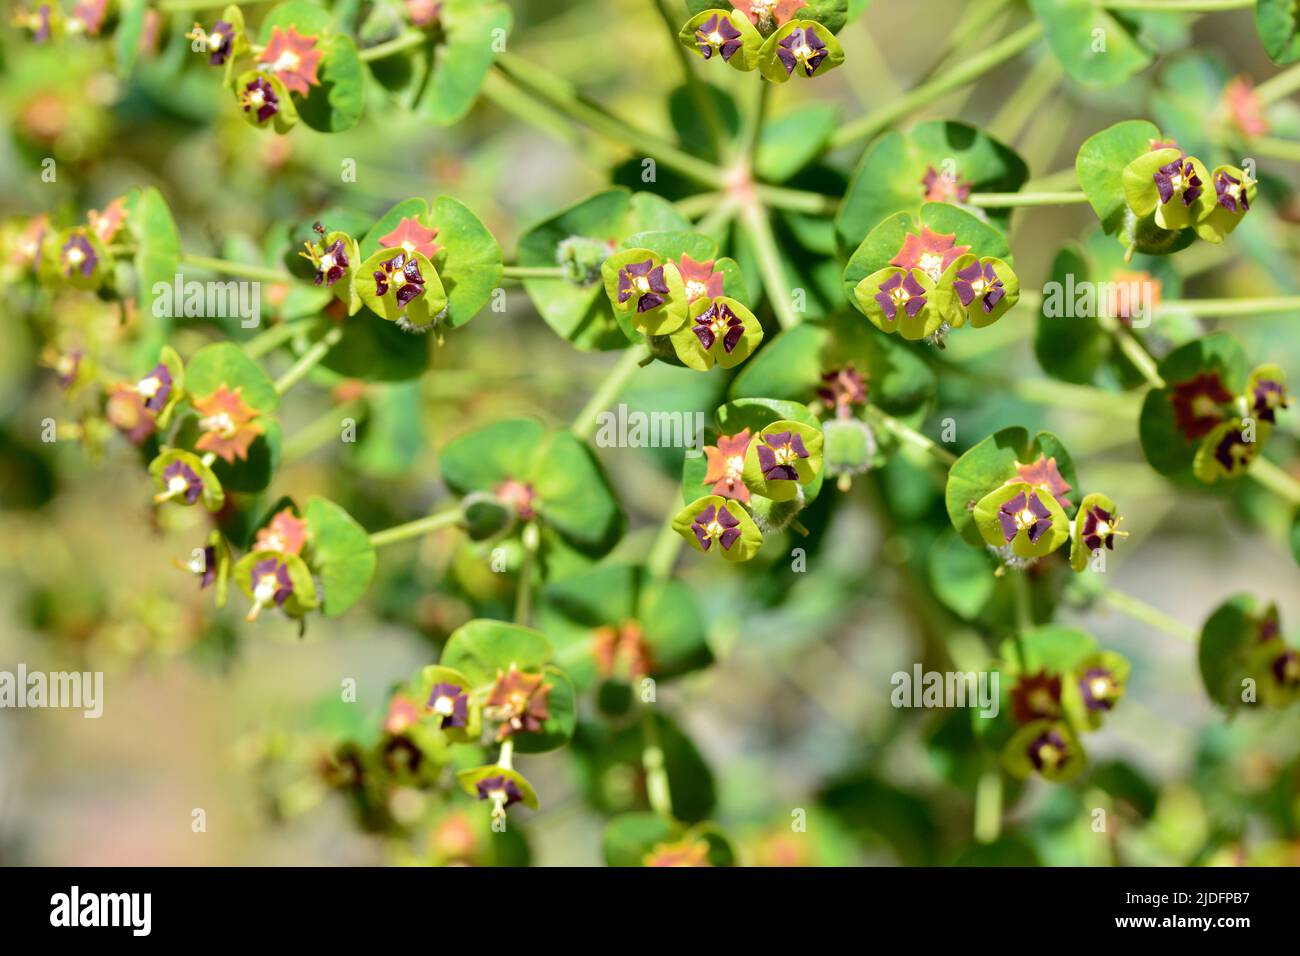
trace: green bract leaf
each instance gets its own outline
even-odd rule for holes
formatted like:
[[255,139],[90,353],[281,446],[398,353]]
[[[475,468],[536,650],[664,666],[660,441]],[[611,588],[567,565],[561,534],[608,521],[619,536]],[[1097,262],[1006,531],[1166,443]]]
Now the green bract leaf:
[[1276,608],[1260,609],[1251,595],[1238,594],[1219,606],[1205,622],[1200,635],[1198,661],[1201,677],[1207,693],[1217,704],[1231,711],[1248,702],[1250,683],[1258,684],[1258,675],[1255,665],[1255,652],[1268,633],[1262,626],[1267,620],[1276,623]]
[[327,617],[339,616],[363,597],[373,576],[376,564],[376,553],[367,533],[343,508],[324,498],[313,497],[308,499],[302,515],[309,529],[311,564],[320,579],[322,609]]
[[[930,120],[919,124],[906,134],[894,131],[885,134],[869,148],[855,171],[835,218],[836,236],[841,248],[851,249],[886,218],[901,211],[918,217],[925,202],[939,200],[962,204],[961,196],[970,192],[1010,193],[1018,191],[1029,178],[1026,164],[1014,151],[974,127],[956,121]],[[981,212],[1004,230],[1010,214],[1010,209],[986,209]]]
[[495,60],[496,54],[503,51],[514,16],[506,4],[489,0],[446,0],[438,17],[446,39],[435,48],[429,48],[424,55],[429,59],[423,68],[433,68],[426,94],[419,101],[419,108],[438,124],[449,125],[457,122],[469,112]]
[[1153,123],[1140,120],[1131,120],[1116,124],[1092,136],[1081,145],[1076,158],[1076,172],[1080,185],[1108,235],[1115,235],[1123,226],[1127,206],[1124,173],[1129,164],[1150,151],[1153,143],[1161,141],[1160,131]]
[[[687,367],[706,372],[716,363],[725,369],[737,366],[756,350],[763,337],[762,326],[750,311],[736,299],[720,296],[713,299],[701,298],[691,305],[687,322],[670,336],[675,353]],[[697,328],[713,339],[709,346],[705,347]],[[732,338],[732,329],[738,329],[739,334]]]
[[460,671],[468,678],[476,692],[486,692],[502,673],[508,672],[512,666],[529,673],[540,673],[552,657],[552,647],[544,635],[534,629],[504,622],[480,619],[465,623],[449,637],[442,654],[440,665]]
[[762,536],[748,512],[737,502],[714,495],[699,498],[676,515],[672,523],[674,530],[701,552],[716,550],[725,560],[736,562],[748,560],[756,554],[762,543]]
[[773,32],[762,45],[758,58],[758,66],[763,76],[770,81],[784,84],[794,75],[806,78],[820,76],[843,64],[845,53],[830,29],[813,20],[791,20]]
[[1255,7],[1256,27],[1265,50],[1274,62],[1280,64],[1289,64],[1300,60],[1300,11],[1293,0],[1257,0]]
[[1030,0],[1031,9],[1043,24],[1048,45],[1072,79],[1084,86],[1095,87],[1117,86],[1147,67],[1152,59],[1152,54],[1137,37],[1128,20],[1114,17],[1099,0]]
[[[156,319],[170,319],[176,316],[158,314],[167,311],[164,306],[168,292],[163,292],[161,286],[173,287],[178,272],[179,238],[177,229],[166,201],[157,188],[149,187],[132,193],[127,200],[128,211],[127,228],[136,245],[134,258],[137,292],[137,303],[142,315],[151,315]],[[161,323],[164,328],[170,323]],[[174,302],[172,311],[176,311]]]
[[[738,10],[710,9],[693,16],[681,29],[677,38],[681,44],[707,60],[717,57],[743,73],[756,68],[763,39],[749,19]],[[731,34],[724,24],[730,24]]]
[[434,202],[428,216],[430,225],[437,230],[437,242],[442,246],[437,257],[437,269],[447,295],[445,324],[453,329],[463,326],[489,304],[495,290],[500,287],[503,273],[503,259],[501,249],[496,240],[474,213],[461,202],[446,196],[440,196]]
[[317,69],[319,84],[311,86],[309,94],[297,102],[297,114],[308,127],[324,132],[340,132],[354,127],[360,118],[364,104],[364,71],[354,40],[346,34],[335,33],[317,40],[317,47],[324,52]]

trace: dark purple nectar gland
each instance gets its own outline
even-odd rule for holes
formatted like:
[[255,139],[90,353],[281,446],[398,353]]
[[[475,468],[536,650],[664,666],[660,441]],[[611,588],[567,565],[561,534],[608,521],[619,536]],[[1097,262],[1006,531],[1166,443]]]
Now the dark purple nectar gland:
[[1252,411],[1255,419],[1276,425],[1276,410],[1288,408],[1290,403],[1284,384],[1278,381],[1260,378],[1256,382],[1250,398]]
[[958,271],[954,283],[954,289],[964,307],[969,307],[976,298],[980,299],[985,314],[991,314],[998,303],[1005,295],[1005,289],[1002,282],[997,276],[992,263],[981,264],[977,261],[966,268]]
[[731,58],[743,45],[740,31],[733,25],[728,17],[714,14],[696,30],[695,37],[699,51],[707,61],[716,53],[719,53],[725,62],[729,62]]
[[1278,684],[1286,688],[1295,688],[1300,687],[1300,652],[1292,648],[1288,648],[1271,661],[1270,668],[1272,675]]
[[1245,184],[1240,180],[1226,172],[1221,171],[1215,176],[1214,183],[1217,195],[1218,204],[1228,211],[1235,214],[1249,211],[1249,202],[1247,196]]
[[1087,670],[1078,678],[1078,686],[1086,709],[1091,712],[1111,710],[1122,696],[1123,691],[1111,670],[1104,667],[1095,667]]
[[79,233],[74,233],[63,247],[61,253],[62,265],[65,276],[70,278],[79,273],[84,278],[91,278],[98,263],[98,258],[91,244],[87,238]]
[[1037,496],[1022,492],[1004,503],[999,510],[998,518],[1006,543],[1010,544],[1020,532],[1025,531],[1029,541],[1034,544],[1051,527],[1050,510],[1039,501]]
[[1189,207],[1201,195],[1203,184],[1196,172],[1194,165],[1188,157],[1184,156],[1159,168],[1153,175],[1162,204],[1167,204],[1178,194],[1184,207]]
[[251,581],[254,603],[246,618],[249,623],[254,622],[263,608],[273,603],[279,607],[293,594],[293,584],[286,565],[274,558],[267,558],[252,566]]
[[778,42],[776,54],[788,74],[792,74],[797,67],[801,67],[807,77],[812,77],[820,64],[828,55],[825,44],[812,27],[795,27],[788,35]]
[[166,501],[178,498],[188,505],[193,505],[201,495],[204,483],[197,473],[181,461],[173,461],[162,472],[163,491],[155,495],[154,502],[160,504]]
[[235,37],[235,30],[231,23],[224,21],[217,21],[210,32],[205,32],[201,24],[196,22],[190,32],[186,34],[186,38],[201,45],[209,54],[209,65],[214,66],[221,66],[228,60],[231,54]]
[[1217,424],[1225,418],[1221,406],[1233,400],[1233,396],[1223,384],[1217,371],[1211,370],[1198,373],[1194,378],[1174,385],[1170,400],[1175,416],[1175,425],[1189,442],[1200,438],[1212,431]]
[[742,338],[745,330],[743,322],[724,302],[716,301],[696,318],[692,330],[705,350],[710,349],[718,339],[722,339],[723,349],[729,355]]
[[1071,755],[1069,745],[1059,731],[1054,728],[1048,728],[1028,744],[1026,755],[1035,769],[1042,773],[1050,773],[1056,771],[1070,759]]
[[1244,430],[1239,427],[1229,427],[1217,444],[1214,451],[1214,458],[1229,475],[1237,474],[1249,465],[1258,447],[1252,442],[1247,440]]
[[697,515],[692,525],[691,529],[704,552],[708,552],[716,539],[723,549],[729,551],[741,535],[739,520],[727,508],[710,505]]
[[264,123],[271,119],[279,110],[280,106],[279,98],[271,82],[263,76],[257,76],[248,83],[240,93],[240,101],[245,113],[255,110],[258,123]]
[[405,306],[425,292],[425,281],[414,257],[408,258],[406,252],[399,252],[393,258],[380,262],[381,268],[373,273],[377,296],[386,296],[392,287],[396,286],[395,298],[398,305]]
[[163,410],[173,390],[173,380],[169,370],[164,364],[159,363],[144,377],[137,382],[135,388],[143,400],[145,408],[156,414]]
[[758,446],[757,453],[761,471],[766,480],[783,480],[798,481],[796,461],[810,457],[801,437],[797,432],[782,432],[763,436],[763,443]]
[[636,309],[637,313],[645,312],[663,305],[669,292],[663,265],[655,266],[652,259],[639,263],[631,263],[620,270],[618,280],[618,301],[620,305],[635,297],[637,302]]
[[440,726],[442,729],[467,727],[469,697],[461,687],[448,683],[440,683],[433,686],[425,708],[441,718]]
[[889,321],[896,321],[899,309],[903,309],[908,317],[914,317],[926,304],[925,288],[909,273],[900,273],[893,275],[884,282],[874,297]]
[[1019,723],[1026,724],[1038,719],[1052,719],[1061,715],[1061,680],[1059,676],[1048,675],[1045,670],[1033,675],[1022,675],[1011,689],[1010,698],[1013,718]]
[[492,817],[497,818],[503,817],[508,807],[523,800],[523,795],[514,780],[504,775],[499,775],[485,778],[477,782],[476,789],[480,800],[490,800],[492,804]]
[[1084,545],[1089,553],[1094,553],[1104,546],[1108,550],[1114,550],[1114,542],[1116,537],[1126,537],[1127,533],[1118,530],[1122,517],[1107,510],[1098,505],[1093,505],[1086,511],[1081,531]]

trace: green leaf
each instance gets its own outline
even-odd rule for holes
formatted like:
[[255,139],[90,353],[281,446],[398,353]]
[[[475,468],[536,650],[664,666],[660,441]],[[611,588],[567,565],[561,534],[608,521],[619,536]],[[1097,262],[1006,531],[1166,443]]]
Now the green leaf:
[[606,825],[602,840],[604,858],[607,865],[613,867],[642,867],[646,857],[656,845],[674,842],[681,834],[684,828],[679,824],[655,813],[628,813],[613,818]]
[[1087,139],[1079,149],[1076,159],[1076,172],[1080,185],[1108,235],[1115,235],[1123,227],[1127,205],[1123,173],[1131,162],[1149,151],[1151,143],[1162,138],[1159,129],[1152,123],[1142,120],[1130,120],[1113,125]]
[[263,45],[269,42],[275,27],[285,31],[292,25],[299,34],[320,36],[332,27],[333,18],[330,12],[322,6],[309,0],[288,0],[271,8],[263,18],[259,36]]
[[[906,134],[895,131],[884,134],[865,154],[855,172],[835,218],[836,238],[843,249],[854,249],[881,221],[900,211],[917,217],[926,199],[925,176],[931,171],[954,180],[960,185],[969,185],[973,192],[1009,193],[1018,191],[1028,179],[1028,167],[1015,151],[976,128],[957,121],[931,120],[919,124]],[[981,212],[1004,231],[1010,216],[1010,209],[986,209]]]
[[186,369],[186,390],[191,396],[202,398],[214,393],[223,384],[230,390],[240,390],[241,397],[249,405],[264,413],[274,412],[279,404],[279,397],[271,380],[259,364],[247,356],[242,349],[231,343],[225,342],[206,345],[193,355]]
[[1099,0],[1030,0],[1030,8],[1043,24],[1048,45],[1073,81],[1087,87],[1112,87],[1121,84],[1150,64],[1153,54],[1141,43],[1128,21],[1113,16]]
[[598,555],[608,552],[623,534],[625,519],[614,492],[603,469],[589,446],[567,431],[557,431],[543,447],[528,477],[538,494],[538,509],[541,520],[561,534],[570,545],[587,554]]
[[805,104],[765,122],[758,140],[755,161],[755,170],[760,179],[770,182],[784,182],[792,178],[820,156],[840,122],[840,112],[833,104]]
[[1254,666],[1254,652],[1260,641],[1261,633],[1260,622],[1262,617],[1255,599],[1248,594],[1237,594],[1219,606],[1205,622],[1199,638],[1198,663],[1202,681],[1210,698],[1230,712],[1242,706],[1246,680],[1254,680],[1257,676]]
[[530,673],[540,673],[553,656],[551,644],[540,632],[528,627],[486,619],[475,619],[461,626],[449,637],[441,656],[440,665],[460,671],[468,678],[475,690],[482,691],[490,687],[501,673],[509,671],[512,666]]
[[1281,65],[1289,64],[1300,60],[1300,11],[1294,0],[1257,0],[1255,11],[1256,28],[1266,52],[1273,61]]
[[795,11],[795,16],[802,19],[814,20],[820,23],[833,33],[838,33],[845,25],[849,17],[849,0],[808,0],[804,6]]
[[451,125],[463,118],[471,109],[512,25],[512,13],[507,4],[486,0],[447,0],[439,17],[447,39],[434,51],[435,63],[426,94],[420,98],[420,109],[439,125]]
[[525,480],[532,474],[534,462],[545,438],[545,428],[532,419],[516,419],[493,423],[454,439],[443,448],[439,457],[439,466],[444,481],[458,496],[474,491],[493,491],[496,486],[507,479]]
[[[431,337],[407,333],[398,326],[365,309],[343,323],[343,336],[338,345],[329,351],[321,362],[322,366],[343,376],[381,382],[402,381],[418,378],[428,369],[431,359]],[[334,326],[333,320],[325,319],[315,334],[321,334]]]
[[1032,675],[1046,670],[1049,674],[1064,675],[1077,670],[1084,661],[1098,651],[1098,644],[1093,636],[1080,629],[1058,625],[1044,625],[1025,632],[1015,641],[1009,641],[1004,650],[1005,655],[1015,657],[1019,673]]
[[323,612],[328,618],[341,615],[365,595],[376,568],[376,553],[367,533],[343,508],[325,498],[310,497],[302,513],[310,534],[310,560],[321,582]]
[[298,115],[307,126],[322,132],[340,132],[351,128],[357,124],[363,111],[365,94],[364,71],[354,40],[346,34],[336,33],[317,41],[317,46],[323,50],[317,73],[320,84],[311,87],[308,95],[297,102]]
[[[178,231],[166,201],[156,187],[148,187],[132,193],[127,202],[128,209],[127,228],[136,245],[134,260],[137,288],[137,302],[141,316],[149,315],[157,319],[170,319],[176,317],[155,315],[156,308],[154,286],[159,283],[171,288],[176,280],[180,247]],[[160,328],[170,328],[170,322],[160,322]]]
[[437,241],[442,247],[437,255],[439,274],[447,294],[447,313],[444,323],[453,329],[463,326],[489,304],[495,290],[501,286],[503,271],[503,260],[501,248],[494,237],[468,207],[456,200],[442,195],[434,203],[428,217],[431,226],[438,230]]

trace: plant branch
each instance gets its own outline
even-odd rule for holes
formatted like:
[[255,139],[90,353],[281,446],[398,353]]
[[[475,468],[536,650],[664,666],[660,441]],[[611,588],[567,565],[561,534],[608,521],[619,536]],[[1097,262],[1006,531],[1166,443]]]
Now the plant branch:
[[1256,0],[1102,0],[1100,5],[1110,10],[1140,12],[1201,13],[1235,10],[1254,7]]
[[374,533],[369,536],[370,543],[376,548],[422,536],[437,530],[457,524],[464,518],[459,506]]
[[181,252],[178,257],[178,262],[216,273],[275,283],[286,283],[296,281],[295,277],[287,272],[267,267]]
[[1175,299],[1162,301],[1157,308],[1157,312],[1161,314],[1184,311],[1203,317],[1244,316],[1300,311],[1300,296],[1271,297],[1231,299]]
[[411,31],[395,38],[370,47],[361,48],[358,52],[359,59],[363,62],[371,62],[382,59],[405,50],[432,42],[431,38],[428,34],[418,31]]
[[1284,99],[1300,89],[1300,64],[1296,64],[1255,87],[1255,94],[1264,105],[1268,105]]
[[1152,628],[1190,643],[1197,643],[1198,634],[1169,615],[1140,599],[1103,585],[1098,593],[1104,601],[1131,618]]
[[951,467],[957,460],[957,456],[937,444],[927,437],[889,415],[873,404],[866,404],[866,414],[876,425],[890,432],[903,443],[908,444],[924,452],[946,468]]
[[503,278],[520,280],[530,278],[564,278],[566,274],[564,268],[559,266],[549,267],[544,266],[536,267],[512,266],[505,266],[503,270]]
[[974,821],[974,837],[979,843],[988,844],[997,840],[1000,835],[1003,797],[1003,783],[1001,771],[996,767],[991,767],[982,773],[976,785]]
[[586,441],[596,431],[599,417],[618,396],[637,369],[648,363],[650,356],[646,349],[631,347],[624,350],[618,361],[611,369],[587,402],[575,417],[570,429],[573,434]]
[[529,521],[523,527],[521,535],[523,555],[518,574],[514,614],[514,623],[527,626],[531,617],[532,593],[532,573],[540,543],[540,531],[535,521]]
[[740,210],[741,220],[748,229],[758,258],[760,271],[767,297],[782,328],[789,329],[799,324],[799,319],[794,310],[775,238],[772,230],[768,211],[761,202],[752,202],[742,206]]
[[343,337],[344,330],[342,325],[336,325],[330,329],[315,343],[282,375],[275,381],[274,385],[277,393],[282,396],[310,372]]
[[967,200],[970,205],[988,208],[1045,206],[1086,203],[1088,199],[1082,191],[1062,191],[1056,192],[981,193],[972,193]]
[[1300,481],[1261,455],[1253,462],[1246,474],[1268,490],[1295,506],[1300,507]]
[[954,69],[921,85],[893,102],[872,112],[856,121],[842,126],[832,137],[830,143],[832,148],[842,147],[867,138],[919,110],[945,95],[956,90],[1015,56],[1039,39],[1043,32],[1042,24],[1036,20],[979,53],[966,59]]

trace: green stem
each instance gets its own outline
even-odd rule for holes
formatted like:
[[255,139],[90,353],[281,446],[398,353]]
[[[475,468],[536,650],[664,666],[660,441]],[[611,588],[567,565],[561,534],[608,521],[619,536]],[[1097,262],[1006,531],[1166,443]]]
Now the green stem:
[[750,170],[754,169],[756,156],[761,136],[762,129],[770,99],[771,88],[773,84],[765,80],[759,80],[756,85],[753,104],[749,112],[737,146],[737,156]]
[[530,521],[524,525],[521,535],[523,554],[518,576],[514,614],[514,623],[527,626],[530,622],[532,598],[532,573],[540,542],[540,532],[536,523]]
[[431,36],[422,32],[415,31],[401,35],[391,40],[369,47],[363,48],[358,51],[359,59],[363,62],[371,62],[382,59],[405,50],[431,42]]
[[1115,320],[1103,324],[1103,326],[1109,324],[1111,334],[1121,351],[1137,369],[1151,386],[1158,389],[1164,388],[1166,384],[1159,373],[1157,364],[1145,347],[1130,331]]
[[988,208],[1046,206],[1087,203],[1088,197],[1081,191],[1062,191],[1058,192],[981,193],[972,193],[967,200],[970,205]]
[[919,449],[947,468],[952,466],[958,457],[920,433],[889,415],[873,404],[867,404],[865,413],[876,425],[888,431],[901,441]]
[[243,344],[243,350],[249,358],[258,359],[268,354],[292,338],[295,334],[316,321],[315,319],[290,322],[284,322],[268,327]]
[[341,423],[343,419],[354,418],[366,408],[364,399],[356,398],[333,407],[301,429],[297,430],[284,442],[281,453],[281,463],[286,464],[297,461],[331,441],[341,440]]
[[278,394],[283,395],[311,371],[342,338],[344,331],[343,326],[337,325],[332,328],[306,351],[274,384]]
[[1300,142],[1268,137],[1260,137],[1250,140],[1248,148],[1249,152],[1271,158],[1300,163]]
[[757,254],[759,267],[767,297],[782,328],[789,329],[799,324],[799,319],[794,310],[789,287],[786,281],[777,245],[771,226],[767,209],[759,202],[745,204],[740,211],[742,221],[748,229]]
[[1260,315],[1296,311],[1300,311],[1300,296],[1269,297],[1233,299],[1174,299],[1161,302],[1158,307],[1158,313],[1168,313],[1186,311],[1198,316],[1211,317]]
[[575,417],[570,429],[573,434],[586,441],[597,430],[599,414],[606,411],[619,395],[633,374],[645,363],[649,356],[647,350],[633,347],[626,349],[584,406]]
[[1224,11],[1249,8],[1255,5],[1256,0],[1102,0],[1100,5],[1110,10],[1140,12],[1200,13]]
[[1294,505],[1300,507],[1300,481],[1261,455],[1255,459],[1246,474],[1270,491]]
[[370,543],[376,548],[422,536],[437,530],[457,524],[463,519],[460,507],[456,507],[374,533],[369,536]]
[[1300,64],[1296,64],[1255,87],[1255,94],[1265,106],[1284,99],[1300,89]]
[[1055,93],[1064,71],[1058,58],[1050,53],[1037,60],[1014,92],[999,109],[987,127],[989,134],[1000,141],[1008,143],[1014,142],[1029,123],[1040,111],[1043,103]]
[[1099,595],[1110,605],[1133,619],[1150,627],[1190,643],[1196,643],[1199,637],[1194,631],[1164,612],[1137,598],[1104,586]]
[[643,746],[642,755],[642,763],[646,778],[647,799],[655,813],[669,820],[673,818],[671,795],[664,754],[652,711],[646,706],[642,713]]
[[566,273],[563,267],[544,267],[505,266],[503,270],[503,278],[510,279],[543,278],[564,278]]
[[840,200],[836,197],[814,192],[764,184],[755,184],[754,189],[759,198],[767,205],[778,208],[818,215],[833,215],[839,208]]
[[854,122],[844,125],[832,136],[830,144],[832,148],[842,147],[866,138],[919,110],[945,95],[963,86],[1015,56],[1031,45],[1043,34],[1042,24],[1036,20],[1001,41],[966,59],[955,69],[923,84],[891,103]]
[[722,192],[703,192],[675,201],[674,206],[680,214],[689,219],[695,220],[707,215],[728,199],[727,194]]
[[977,782],[975,798],[974,835],[978,842],[988,844],[997,840],[1000,835],[1003,797],[1003,783],[1001,771],[995,766],[984,771]]
[[670,576],[685,539],[672,527],[672,520],[685,503],[680,491],[674,498],[674,504],[658,533],[652,545],[646,561],[646,567],[651,579],[657,581],[667,580]]
[[238,3],[232,4],[227,0],[161,0],[156,5],[159,12],[178,12],[213,9],[221,9],[231,5],[242,7],[259,5],[273,2],[273,0],[242,0]]
[[1028,577],[1022,572],[1010,571],[1014,594],[1017,631],[1017,639],[1034,628],[1032,597]]
[[497,70],[520,89],[603,136],[656,160],[688,177],[708,186],[715,186],[722,181],[723,173],[716,165],[691,155],[650,133],[636,129],[578,93],[569,82],[509,53],[498,56]]
[[295,281],[295,277],[284,271],[271,268],[182,252],[178,257],[178,262],[220,274],[243,277],[254,280],[278,283],[286,283]]
[[716,157],[720,156],[725,134],[710,92],[700,80],[691,61],[695,58],[678,40],[677,36],[680,25],[668,8],[666,0],[655,0],[655,6],[668,32],[670,45],[677,56],[685,84],[697,113],[703,118],[710,140],[712,155]]

